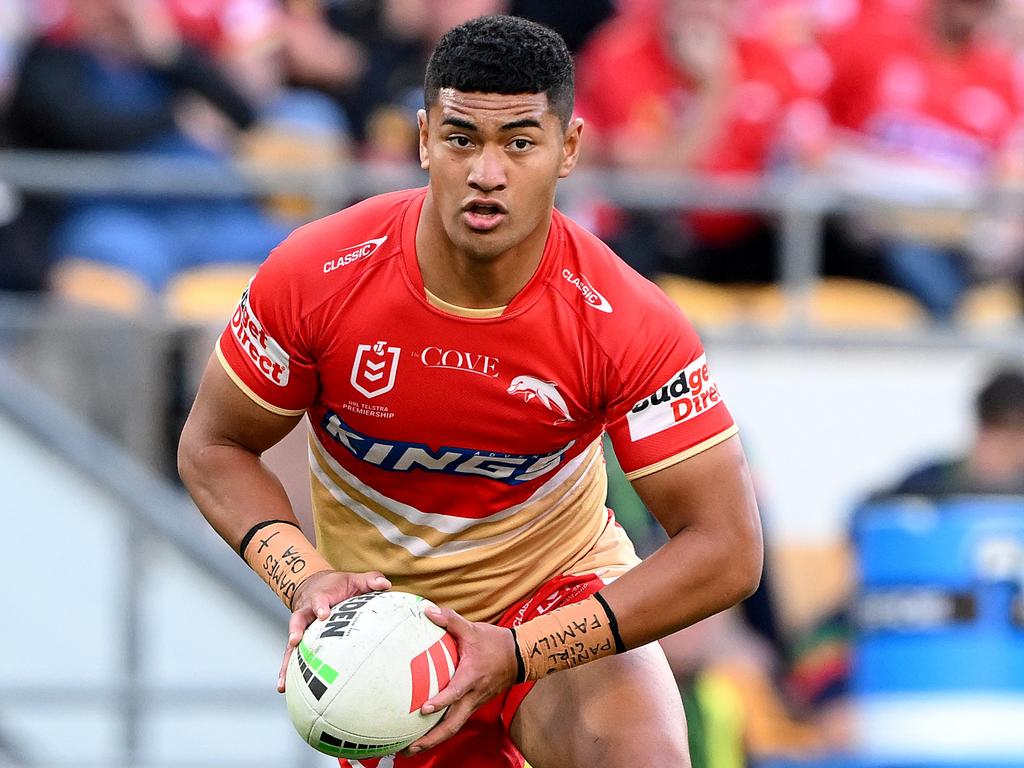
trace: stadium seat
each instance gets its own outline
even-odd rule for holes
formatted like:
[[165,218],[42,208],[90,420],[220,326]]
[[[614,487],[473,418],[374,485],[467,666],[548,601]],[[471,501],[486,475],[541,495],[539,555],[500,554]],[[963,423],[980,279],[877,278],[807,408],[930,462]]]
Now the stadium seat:
[[128,315],[138,314],[155,299],[153,294],[144,281],[128,271],[115,267],[77,258],[66,258],[57,263],[50,272],[50,288],[57,297],[76,304],[117,314]]
[[[814,327],[835,330],[878,331],[908,330],[925,326],[928,322],[928,315],[922,306],[905,292],[876,283],[846,278],[824,278],[814,285],[809,294],[808,321]],[[752,298],[749,310],[756,323],[772,327],[782,326],[790,319],[788,298],[781,286],[764,286]]]
[[[824,278],[812,287],[809,298],[809,324],[822,329],[872,330],[904,330],[925,326],[928,321],[928,314],[914,299],[899,290],[871,282],[844,278]],[[742,323],[773,327],[783,326],[790,318],[789,298],[780,285],[716,285],[673,275],[662,275],[656,282],[699,328],[720,328]]]
[[960,326],[971,329],[984,329],[1009,328],[1020,324],[1024,316],[1024,299],[1020,288],[1007,282],[999,282],[982,285],[970,290],[961,303],[956,319]]
[[[243,137],[241,151],[243,162],[252,170],[278,172],[314,171],[335,166],[346,158],[342,142],[336,136],[304,131],[290,131],[283,127],[270,125],[252,129]],[[279,216],[296,220],[308,219],[318,214],[314,200],[301,195],[280,194],[265,201],[269,211]]]
[[201,267],[185,271],[173,278],[166,288],[163,297],[166,311],[170,319],[180,323],[196,325],[222,325],[230,315],[257,268],[257,264],[244,265],[224,265]]
[[730,288],[679,276],[666,274],[658,277],[656,282],[669,298],[675,302],[698,328],[720,328],[738,324],[743,321],[742,303],[736,293]]

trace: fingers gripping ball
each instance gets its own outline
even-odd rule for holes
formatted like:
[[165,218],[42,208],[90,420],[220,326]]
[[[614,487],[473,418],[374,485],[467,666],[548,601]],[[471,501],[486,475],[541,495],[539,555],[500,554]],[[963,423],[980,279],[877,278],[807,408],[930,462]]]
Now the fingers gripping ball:
[[434,605],[423,598],[402,592],[373,592],[348,599],[333,608],[329,618],[312,622],[287,666],[286,697],[289,714],[299,734],[314,748],[326,754],[349,759],[374,758],[398,752],[432,728],[443,717],[444,709],[426,716],[419,712],[420,707],[449,683],[459,660],[454,638],[424,616],[424,609]]

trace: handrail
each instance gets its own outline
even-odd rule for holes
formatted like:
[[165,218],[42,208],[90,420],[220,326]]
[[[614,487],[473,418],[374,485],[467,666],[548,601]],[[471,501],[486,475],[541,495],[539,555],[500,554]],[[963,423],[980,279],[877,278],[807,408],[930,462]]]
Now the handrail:
[[92,427],[63,405],[47,396],[16,373],[11,363],[0,364],[0,412],[113,496],[124,509],[135,513],[131,520],[140,522],[145,530],[171,545],[195,565],[224,585],[260,616],[283,629],[288,612],[265,586],[251,575],[247,567],[226,557],[226,546],[202,520],[185,493],[151,471],[112,439]]

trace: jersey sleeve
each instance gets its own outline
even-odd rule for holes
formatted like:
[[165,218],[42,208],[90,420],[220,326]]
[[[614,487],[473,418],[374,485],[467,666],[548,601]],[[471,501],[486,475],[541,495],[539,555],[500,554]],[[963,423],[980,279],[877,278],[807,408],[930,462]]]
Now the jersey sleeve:
[[301,415],[313,401],[318,391],[318,381],[313,356],[301,339],[302,308],[300,291],[296,285],[294,270],[289,268],[287,239],[261,266],[243,294],[228,325],[216,343],[216,355],[227,374],[243,392],[259,405],[274,413],[290,416]]
[[694,329],[676,307],[666,300],[651,306],[620,354],[617,367],[618,385],[607,411],[608,431],[618,459],[627,477],[632,480],[651,474],[697,454],[736,434],[737,430],[710,369],[703,347]]

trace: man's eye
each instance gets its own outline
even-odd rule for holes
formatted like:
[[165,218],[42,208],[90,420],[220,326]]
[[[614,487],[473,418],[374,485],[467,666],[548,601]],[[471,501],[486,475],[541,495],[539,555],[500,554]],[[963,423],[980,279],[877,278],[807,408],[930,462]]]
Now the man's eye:
[[448,137],[448,142],[459,148],[467,148],[473,145],[467,137],[459,135]]
[[522,151],[530,148],[533,144],[530,140],[524,139],[516,139],[512,141],[512,145],[514,149]]

